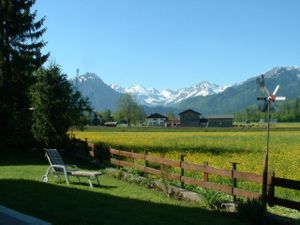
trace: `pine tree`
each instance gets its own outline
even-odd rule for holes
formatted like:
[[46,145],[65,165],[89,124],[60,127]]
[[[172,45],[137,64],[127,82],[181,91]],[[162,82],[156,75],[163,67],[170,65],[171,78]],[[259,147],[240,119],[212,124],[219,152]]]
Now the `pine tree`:
[[32,106],[34,107],[33,114],[33,119],[32,132],[35,139],[48,147],[61,147],[66,139],[67,137],[67,132],[71,126],[76,126],[81,128],[81,127],[88,122],[84,114],[85,111],[89,112],[91,111],[89,103],[87,99],[83,98],[79,92],[75,90],[67,79],[66,75],[61,73],[59,66],[55,65],[51,65],[46,69],[39,69],[37,76],[37,82],[33,85],[31,90]]
[[19,142],[29,139],[30,135],[31,117],[29,96],[28,92],[29,88],[34,82],[33,72],[39,68],[48,59],[48,54],[44,55],[40,52],[46,43],[40,39],[46,30],[43,26],[45,18],[35,21],[37,13],[30,10],[36,0],[0,0],[0,136],[1,140],[5,140],[9,143],[21,144]]

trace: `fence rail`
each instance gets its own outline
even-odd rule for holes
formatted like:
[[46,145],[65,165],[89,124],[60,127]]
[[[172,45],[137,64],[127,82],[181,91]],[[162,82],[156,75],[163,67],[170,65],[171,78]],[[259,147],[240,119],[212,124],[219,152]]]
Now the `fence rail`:
[[272,183],[273,185],[273,190],[270,192],[268,197],[271,204],[272,205],[277,205],[294,209],[299,210],[300,210],[300,202],[298,202],[281,198],[275,196],[275,193],[274,188],[277,187],[287,188],[289,189],[296,190],[300,191],[300,181],[286,179],[284,178],[273,177]]
[[[163,177],[167,179],[180,182],[184,185],[184,184],[195,185],[197,186],[211,189],[235,196],[244,197],[251,199],[260,199],[262,194],[244,190],[233,185],[220,184],[213,182],[209,181],[209,175],[215,175],[224,177],[232,179],[237,179],[250,182],[254,182],[262,185],[262,175],[255,174],[233,170],[220,169],[216,168],[210,166],[206,163],[202,165],[189,163],[183,161],[183,158],[179,161],[162,158],[160,157],[150,156],[146,154],[129,152],[110,148],[110,153],[114,155],[134,159],[140,159],[148,162],[152,162],[157,163],[161,165],[175,167],[181,169],[181,174],[170,173],[165,171],[162,169],[157,169],[149,167],[145,162],[144,165],[146,166],[139,165],[133,162],[125,161],[121,159],[117,159],[111,158],[111,163],[117,166],[130,167],[134,168],[138,170],[146,173]],[[185,176],[184,175],[184,170],[194,171],[203,173],[203,180],[201,180]]]
[[[236,181],[240,180],[263,185],[263,176],[256,174],[247,172],[237,171],[235,166],[232,170],[210,167],[206,161],[203,165],[184,162],[184,157],[182,156],[180,161],[172,160],[148,155],[147,150],[144,154],[125,151],[110,148],[109,150],[112,155],[115,155],[121,158],[117,159],[111,158],[111,163],[117,166],[131,167],[143,172],[154,175],[163,177],[170,180],[181,182],[182,187],[186,184],[199,186],[232,195],[235,196],[251,199],[262,199],[262,193],[253,192],[236,187]],[[300,190],[300,181],[291,180],[282,178],[275,177],[275,174],[271,172],[268,176],[267,186],[268,184],[268,192],[267,201],[270,206],[277,205],[289,208],[300,210],[300,202],[298,202],[281,198],[275,196],[275,187],[281,187],[296,190]],[[232,180],[232,185],[225,184],[221,184],[209,181],[209,175],[214,175],[228,178]],[[189,171],[202,172],[203,174],[203,180],[185,176],[185,170]],[[164,171],[163,166],[168,166],[182,169],[180,174],[171,173]],[[148,162],[153,162],[162,165],[160,169],[150,168]],[[144,165],[135,164],[134,159],[144,160]],[[121,157],[132,158],[133,162],[125,161]]]

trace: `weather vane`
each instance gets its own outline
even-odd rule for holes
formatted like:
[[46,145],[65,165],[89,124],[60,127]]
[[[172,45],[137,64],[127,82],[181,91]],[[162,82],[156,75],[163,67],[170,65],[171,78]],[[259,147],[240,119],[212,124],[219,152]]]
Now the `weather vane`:
[[257,83],[259,87],[260,95],[257,99],[259,102],[259,109],[263,112],[267,112],[267,139],[265,156],[264,161],[263,182],[262,194],[263,194],[264,207],[266,207],[267,186],[268,171],[269,145],[270,135],[269,137],[270,129],[270,110],[271,104],[275,102],[276,101],[282,101],[286,100],[286,97],[280,96],[276,96],[280,86],[278,84],[271,95],[269,91],[265,85],[264,75],[260,75],[262,76],[257,78]]

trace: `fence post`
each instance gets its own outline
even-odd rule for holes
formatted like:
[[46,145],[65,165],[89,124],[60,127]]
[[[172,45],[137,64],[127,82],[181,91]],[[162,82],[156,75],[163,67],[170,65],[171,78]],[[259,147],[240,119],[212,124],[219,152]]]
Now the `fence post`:
[[268,184],[267,199],[268,205],[272,207],[274,206],[275,189],[273,181],[274,176],[275,178],[275,173],[274,171],[270,171],[268,174]]
[[237,164],[239,163],[235,162],[231,162],[232,166],[231,176],[232,180],[232,191],[233,201],[235,204],[236,200],[236,195],[234,195],[234,188],[238,187],[237,186],[237,180],[238,179],[234,178],[234,172],[235,172],[237,168]]
[[88,152],[90,157],[95,158],[95,144],[93,143],[88,143],[87,147],[88,145]]
[[149,165],[147,160],[146,157],[148,155],[149,151],[147,148],[144,152],[144,176],[147,177],[148,177],[148,174],[146,172],[147,168]]
[[85,138],[85,149],[87,153],[89,152],[88,139],[89,138]]
[[[208,173],[204,171],[204,181],[207,182],[209,181],[209,177]],[[207,168],[208,167],[208,163],[206,160],[204,163],[204,167]]]
[[[134,157],[132,157],[132,158],[132,162],[134,165],[135,161]],[[133,150],[131,150],[131,156],[133,156]]]
[[[161,176],[163,179],[163,181],[166,177],[164,176],[166,175],[165,171],[166,173],[165,169],[165,165],[161,163],[160,164],[160,172]],[[165,152],[161,152],[160,154],[160,158],[164,159],[165,157]]]
[[117,167],[119,171],[121,167],[120,165],[120,161],[121,157],[120,154],[121,150],[119,148],[117,158],[118,162],[118,166]]
[[181,154],[180,158],[180,162],[181,176],[180,174],[181,187],[183,190],[184,186],[184,180],[183,182],[182,177],[184,177],[184,168],[182,168],[182,164],[184,161],[184,157],[185,159],[186,155]]
[[266,152],[264,155],[264,165],[262,184],[262,202],[264,213],[265,215],[267,211],[267,192],[268,176],[268,155]]

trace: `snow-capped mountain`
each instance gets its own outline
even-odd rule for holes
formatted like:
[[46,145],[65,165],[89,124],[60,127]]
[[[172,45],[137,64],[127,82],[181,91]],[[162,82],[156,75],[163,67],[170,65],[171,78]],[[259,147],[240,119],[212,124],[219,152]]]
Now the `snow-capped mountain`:
[[[139,104],[143,104],[147,114],[154,113],[164,113],[172,111],[178,113],[187,109],[193,109],[204,114],[225,114],[238,112],[249,106],[257,104],[257,96],[259,92],[256,81],[258,75],[251,78],[241,83],[233,85],[229,87],[223,87],[205,82],[200,83],[191,87],[177,90],[166,89],[161,91],[153,88],[145,88],[140,85],[136,85],[129,88],[124,88],[119,85],[108,85],[102,81],[100,77],[93,73],[86,73],[75,78],[69,81],[85,96],[88,97],[95,111],[102,111],[106,109],[117,110],[119,100],[123,92],[132,93],[137,99]],[[280,85],[279,95],[288,97],[286,99],[294,99],[300,96],[300,67],[276,67],[264,73],[267,88],[273,91],[276,85]]]
[[222,87],[218,85],[210,83],[206,81],[200,83],[188,88],[184,88],[177,90],[173,90],[167,89],[160,91],[154,88],[146,88],[140,85],[135,85],[128,88],[124,88],[119,85],[115,84],[108,85],[113,89],[121,93],[129,93],[133,95],[140,104],[151,106],[156,106],[161,105],[166,106],[170,106],[192,97],[201,96],[206,96],[216,94],[224,91],[228,87]]
[[70,80],[70,81],[74,86],[75,88],[81,92],[84,97],[88,97],[91,103],[91,104],[95,111],[100,111],[106,109],[116,110],[118,101],[122,94],[114,90],[105,83],[103,82],[101,78],[94,73],[85,73],[75,78]]
[[[229,87],[224,91],[218,94],[205,97],[198,97],[190,98],[180,102],[176,107],[183,109],[191,108],[204,114],[229,114],[241,111],[247,107],[257,105],[257,96],[260,94],[257,83],[257,78],[261,75],[257,75],[241,83],[236,84]],[[276,67],[263,73],[265,80],[265,84],[267,88],[271,91],[273,91],[277,85],[281,85],[278,93],[281,96],[285,96],[289,100],[299,98],[300,94],[300,67]]]

